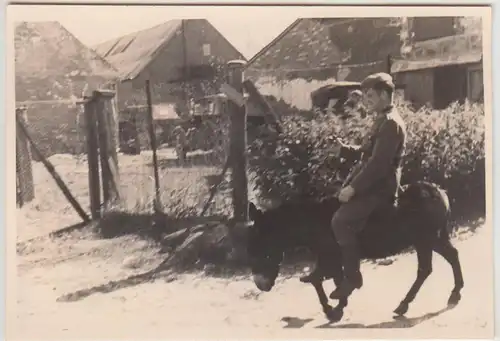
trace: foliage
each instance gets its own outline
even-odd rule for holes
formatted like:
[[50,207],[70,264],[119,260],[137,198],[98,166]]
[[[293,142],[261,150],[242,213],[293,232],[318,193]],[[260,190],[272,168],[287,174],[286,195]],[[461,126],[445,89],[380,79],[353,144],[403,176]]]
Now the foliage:
[[482,32],[482,17],[462,17],[458,20],[457,27],[458,25],[457,30],[458,33],[467,34],[481,34]]
[[[437,183],[447,190],[454,208],[454,218],[469,218],[471,214],[484,214],[485,206],[485,140],[484,109],[483,105],[466,103],[462,105],[454,104],[442,111],[438,111],[425,108],[415,111],[403,102],[396,105],[407,125],[407,144],[403,170],[403,184],[424,179]],[[339,137],[346,143],[359,144],[362,138],[368,131],[372,118],[354,117],[345,122],[335,116],[318,116],[313,117],[293,116],[283,116],[284,133],[277,138],[257,139],[250,145],[250,167],[257,177],[256,186],[265,200],[302,200],[308,198],[321,199],[332,195],[336,192],[351,166],[333,156],[331,148],[336,144],[335,137]]]

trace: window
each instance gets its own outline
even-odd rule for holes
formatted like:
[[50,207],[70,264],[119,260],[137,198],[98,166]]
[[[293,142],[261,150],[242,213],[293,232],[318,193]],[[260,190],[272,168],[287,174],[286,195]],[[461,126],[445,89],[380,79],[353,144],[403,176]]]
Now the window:
[[211,48],[210,44],[203,44],[203,56],[210,56],[211,52]]

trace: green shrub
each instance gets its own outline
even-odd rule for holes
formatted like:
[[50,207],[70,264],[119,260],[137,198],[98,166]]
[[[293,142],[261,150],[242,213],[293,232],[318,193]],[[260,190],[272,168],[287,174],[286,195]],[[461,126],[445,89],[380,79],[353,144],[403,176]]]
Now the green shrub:
[[[485,140],[484,109],[483,105],[467,103],[463,105],[454,104],[444,110],[438,111],[425,108],[415,111],[403,103],[396,105],[407,125],[407,145],[403,171],[403,184],[425,179],[441,185],[448,193],[451,199],[453,219],[470,219],[485,215]],[[369,129],[372,118],[354,117],[343,123],[337,116],[320,116],[308,117],[292,115],[282,117],[284,132],[279,137],[255,139],[250,146],[250,167],[256,178],[255,184],[262,198],[273,201],[315,199],[321,199],[332,195],[337,191],[342,180],[352,165],[334,158],[331,151],[337,135],[347,143],[358,144]]]

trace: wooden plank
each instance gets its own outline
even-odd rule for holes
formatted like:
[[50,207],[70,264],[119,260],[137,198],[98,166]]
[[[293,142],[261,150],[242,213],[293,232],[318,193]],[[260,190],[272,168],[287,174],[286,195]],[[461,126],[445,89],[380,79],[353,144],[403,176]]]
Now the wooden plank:
[[[247,115],[244,102],[242,106],[234,101],[229,101],[227,107],[229,111],[230,121],[230,156],[232,171],[232,196],[235,222],[247,223],[248,219],[248,183],[246,170],[247,168],[247,159],[246,155],[247,143]],[[228,63],[228,83],[243,99],[243,74],[244,62],[235,61]],[[236,95],[235,98],[240,97]]]
[[119,200],[121,197],[119,183],[120,185],[119,172],[118,153],[119,147],[118,124],[118,118],[114,98],[109,95],[105,97],[105,115],[106,129],[108,141],[108,162],[111,176],[113,195],[114,195],[113,200]]
[[115,92],[114,90],[106,89],[99,89],[94,91],[94,94],[97,93],[102,97],[111,99],[114,98],[115,94]]
[[148,109],[147,114],[148,122],[148,129],[153,158],[154,179],[155,183],[155,201],[154,206],[155,212],[160,212],[161,203],[160,192],[158,165],[157,152],[157,147],[156,136],[154,127],[153,116],[152,102],[151,95],[150,84],[149,80],[146,80],[145,85],[145,90],[147,98],[147,105]]
[[24,201],[23,194],[21,186],[22,184],[22,180],[20,176],[21,171],[20,170],[22,169],[20,165],[19,155],[20,153],[18,144],[16,141],[16,204],[19,208],[20,207],[24,206],[25,202]]
[[244,104],[245,106],[246,100],[242,92],[239,91],[230,85],[226,83],[223,83],[221,87],[221,91],[226,95],[228,99],[238,106],[243,108]]
[[86,213],[78,202],[74,197],[64,182],[56,171],[54,167],[42,154],[30,136],[27,129],[21,121],[16,117],[21,133],[25,135],[31,146],[33,153],[40,159],[42,163],[49,172],[64,195],[84,222],[90,222],[90,219]]
[[279,116],[277,114],[264,97],[260,93],[254,84],[249,80],[245,80],[243,83],[243,87],[249,95],[249,102],[255,106],[261,111],[265,114],[266,118],[270,118],[271,121],[277,132],[280,133],[282,132],[282,128],[280,122]]
[[112,119],[111,123],[112,127],[114,127],[113,131],[114,135],[114,144],[116,152],[118,152],[120,148],[119,128],[120,116],[119,118],[120,112],[119,114],[117,95],[117,90],[114,97],[110,100],[110,109],[112,113]]
[[100,97],[98,93],[94,93],[95,105],[97,128],[98,143],[99,157],[101,172],[102,193],[103,197],[103,205],[107,205],[110,200],[110,194],[111,190],[110,185],[110,171],[108,161],[108,147],[106,129],[106,124],[104,121],[104,102],[100,100]]
[[[22,128],[17,123],[16,138],[16,171],[17,181],[19,188],[19,196],[18,201],[21,206],[33,200],[35,196],[31,152],[29,147],[29,143],[25,136],[21,131]],[[16,116],[20,122],[27,123],[27,113],[26,108],[16,108]]]
[[99,219],[101,216],[101,186],[99,174],[99,159],[97,125],[96,111],[94,98],[85,102],[84,107],[87,153],[88,167],[89,171],[88,176],[89,187],[90,207],[92,219]]
[[117,161],[116,148],[113,147],[113,135],[109,117],[111,115],[106,102],[110,100],[111,97],[107,95],[102,95],[100,91],[95,91],[94,93],[98,132],[99,148],[99,155],[101,166],[101,174],[103,194],[103,203],[105,207],[108,207],[115,202],[119,198],[117,176]]

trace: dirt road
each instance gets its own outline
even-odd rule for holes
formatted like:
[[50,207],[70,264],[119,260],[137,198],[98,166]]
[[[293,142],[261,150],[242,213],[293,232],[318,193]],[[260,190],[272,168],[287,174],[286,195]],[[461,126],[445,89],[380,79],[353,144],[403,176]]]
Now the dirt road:
[[323,315],[312,287],[300,283],[296,277],[281,280],[271,293],[258,293],[249,278],[219,279],[202,275],[184,275],[171,282],[162,279],[103,294],[99,293],[71,302],[56,301],[62,295],[109,281],[119,279],[153,266],[155,252],[143,242],[127,238],[109,241],[71,241],[31,246],[32,250],[19,257],[17,291],[17,311],[10,314],[9,335],[17,339],[66,339],[167,338],[220,337],[243,338],[319,338],[323,339],[358,338],[493,338],[493,288],[491,232],[481,227],[475,235],[455,242],[460,252],[465,281],[462,300],[458,306],[448,311],[444,310],[453,282],[451,268],[438,256],[434,255],[434,270],[407,315],[406,319],[394,320],[392,312],[411,284],[416,273],[415,254],[400,256],[390,267],[364,263],[365,286],[352,297],[343,321],[329,326]]

